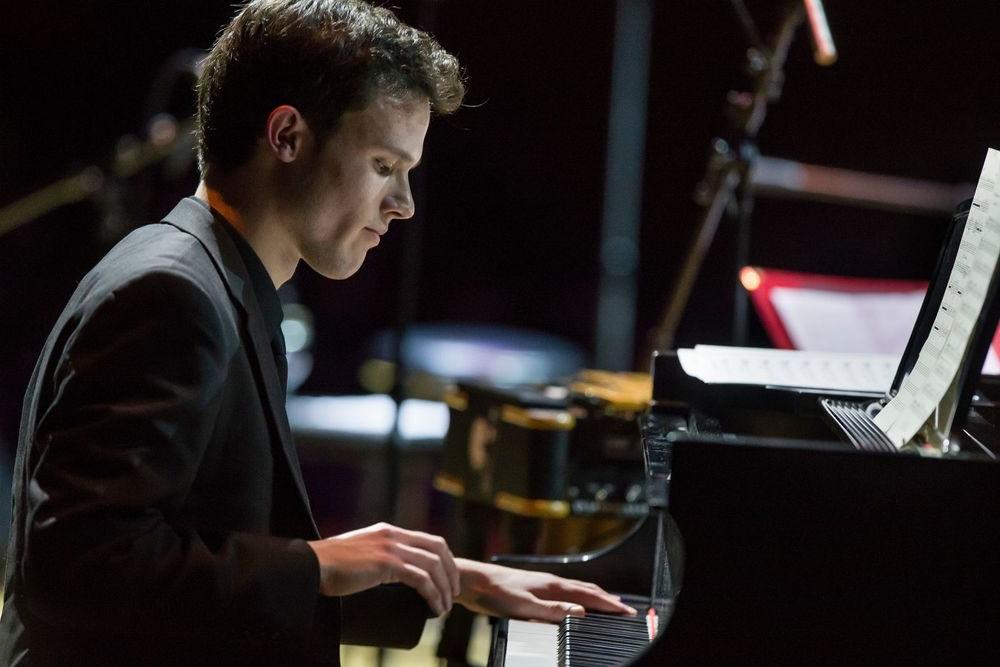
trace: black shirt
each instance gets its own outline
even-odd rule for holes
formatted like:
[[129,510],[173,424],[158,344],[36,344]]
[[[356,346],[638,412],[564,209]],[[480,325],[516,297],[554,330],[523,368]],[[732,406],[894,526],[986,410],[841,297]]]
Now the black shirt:
[[230,235],[248,271],[251,286],[263,314],[265,330],[270,339],[271,346],[282,387],[287,393],[287,379],[288,367],[284,337],[281,328],[283,313],[281,303],[276,289],[263,263],[243,235],[238,231],[215,210],[213,213]]
[[243,235],[239,232],[220,215],[213,211],[232,238],[249,274],[251,286],[263,313],[265,329],[272,340],[280,339],[284,350],[284,341],[280,330],[283,314],[281,303],[276,289],[263,263]]

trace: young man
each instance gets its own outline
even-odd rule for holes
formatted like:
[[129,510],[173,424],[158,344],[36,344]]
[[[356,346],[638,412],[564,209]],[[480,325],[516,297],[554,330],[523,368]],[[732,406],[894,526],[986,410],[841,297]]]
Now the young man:
[[[396,581],[418,591],[436,615],[458,602],[480,612],[553,621],[588,608],[627,613],[632,611],[594,585],[454,558],[441,538],[384,524],[321,540],[311,517],[284,409],[284,361],[276,287],[290,279],[300,259],[325,276],[341,279],[354,273],[394,220],[410,218],[414,212],[407,174],[418,164],[431,112],[449,113],[459,106],[463,93],[457,61],[425,34],[399,23],[391,13],[356,0],[253,0],[226,28],[209,54],[199,86],[198,133],[202,181],[194,197],[182,200],[163,222],[130,233],[82,280],[46,343],[25,398],[14,487],[15,507],[0,638],[2,664],[237,664],[337,663],[337,642],[351,640],[353,594]],[[387,626],[403,621],[393,608],[382,608],[380,621]]]

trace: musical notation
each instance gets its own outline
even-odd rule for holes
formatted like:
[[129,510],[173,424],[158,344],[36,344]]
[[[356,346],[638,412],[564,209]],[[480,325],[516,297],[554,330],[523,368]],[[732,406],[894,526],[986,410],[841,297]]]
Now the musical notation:
[[899,356],[832,352],[824,353],[789,350],[703,345],[698,345],[692,349],[678,349],[678,357],[684,372],[707,383],[743,384],[868,393],[882,393],[889,389],[899,362]]
[[1000,255],[1000,199],[996,186],[1000,179],[1000,152],[991,148],[987,154],[946,291],[931,330],[922,348],[917,362],[896,395],[873,420],[898,448],[910,441],[930,418],[938,419],[940,408],[947,399],[969,345],[970,337],[983,306],[988,288]]

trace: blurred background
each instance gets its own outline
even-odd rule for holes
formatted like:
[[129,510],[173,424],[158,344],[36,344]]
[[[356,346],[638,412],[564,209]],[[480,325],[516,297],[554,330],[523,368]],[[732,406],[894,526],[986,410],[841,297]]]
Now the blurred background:
[[[303,372],[299,395],[362,394],[380,384],[362,385],[363,368],[397,323],[478,325],[485,338],[521,333],[566,352],[570,364],[642,370],[642,351],[671,293],[700,211],[693,195],[706,170],[712,138],[727,133],[726,94],[753,87],[745,67],[747,42],[730,2],[722,0],[395,0],[389,3],[406,21],[431,32],[462,61],[468,80],[467,109],[431,123],[422,167],[413,175],[418,215],[394,227],[358,275],[344,282],[330,282],[302,267],[283,296],[312,314],[311,368]],[[94,164],[104,176],[94,195],[45,213],[0,237],[0,458],[9,473],[23,392],[44,339],[78,280],[113,243],[135,226],[156,220],[197,185],[193,154],[183,140],[165,160],[127,176],[112,173],[150,133],[152,119],[163,113],[181,123],[192,113],[192,65],[235,10],[229,0],[112,1],[4,3],[0,31],[0,208]],[[825,7],[840,56],[832,67],[819,67],[813,60],[808,32],[801,28],[788,53],[781,98],[770,110],[757,141],[762,153],[807,163],[953,184],[975,182],[988,146],[1000,147],[999,10],[993,2],[884,3],[867,0],[828,0]],[[828,204],[760,198],[753,211],[748,260],[752,264],[848,276],[927,279],[948,216],[913,215]],[[675,338],[676,346],[731,342],[736,228],[726,220],[717,232]],[[634,236],[602,254],[602,229],[615,212],[607,202],[633,202]],[[600,333],[598,311],[609,275],[619,276],[618,336]],[[612,110],[622,110],[634,138],[624,160],[608,166]],[[793,2],[747,0],[748,9],[766,39]],[[614,58],[635,78],[630,100],[614,96]],[[762,326],[750,316],[747,342],[768,345]],[[637,24],[616,29],[626,9]]]
[[[408,21],[430,30],[463,62],[468,78],[468,109],[432,124],[416,186],[422,204],[414,221],[395,228],[356,276],[345,282],[326,281],[303,267],[294,284],[315,318],[314,367],[300,391],[307,393],[359,392],[358,372],[374,333],[393,325],[407,285],[402,284],[406,226],[420,226],[420,264],[413,315],[417,322],[462,322],[511,325],[561,336],[594,360],[616,3],[610,0],[572,1],[398,0],[391,4]],[[841,58],[827,69],[814,64],[806,31],[801,30],[788,55],[782,98],[770,111],[758,140],[763,153],[810,163],[954,183],[976,180],[986,146],[1000,143],[995,31],[1000,13],[992,3],[966,1],[912,5],[831,0],[826,8]],[[0,28],[0,206],[91,164],[105,168],[128,136],[146,139],[150,117],[164,111],[182,120],[190,111],[190,77],[166,65],[182,49],[205,50],[234,10],[230,2],[8,2]],[[652,13],[637,266],[635,335],[627,355],[631,364],[665,303],[699,213],[692,194],[705,172],[711,138],[726,132],[725,94],[751,86],[744,69],[746,43],[728,1],[675,0],[650,2]],[[119,236],[138,224],[157,219],[196,185],[193,160],[184,154],[130,178],[110,182],[96,198],[63,207],[0,237],[3,344],[0,349],[0,434],[13,439],[23,390],[42,341],[76,282]],[[760,201],[754,213],[750,259],[755,264],[851,275],[925,278],[942,226],[939,220],[817,204]],[[719,231],[679,331],[677,344],[729,341],[732,234]],[[787,4],[773,0],[747,3],[762,33],[772,32]]]

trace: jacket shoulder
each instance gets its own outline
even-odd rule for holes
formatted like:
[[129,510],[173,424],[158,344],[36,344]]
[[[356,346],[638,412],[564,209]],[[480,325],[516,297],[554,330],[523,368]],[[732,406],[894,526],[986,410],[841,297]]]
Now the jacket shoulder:
[[102,311],[113,301],[129,305],[134,317],[143,318],[175,308],[178,320],[189,314],[200,314],[202,321],[216,331],[224,350],[230,350],[239,345],[238,316],[223,279],[209,253],[197,238],[168,224],[151,224],[135,230],[115,245],[99,263],[84,276],[67,305],[52,334],[61,331],[66,334],[77,327],[72,322],[86,322],[93,315]]
[[87,275],[81,282],[81,287],[88,290],[113,289],[123,283],[134,281],[145,274],[167,272],[189,280],[200,286],[211,295],[225,298],[226,291],[222,278],[207,250],[196,237],[169,224],[157,223],[144,226],[132,232],[112,248],[108,253]]

